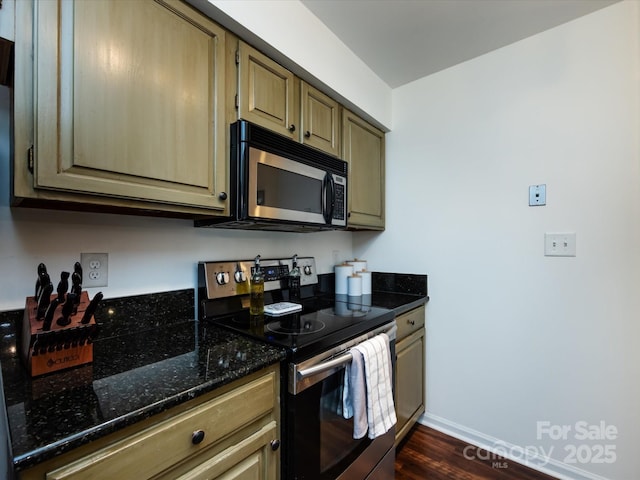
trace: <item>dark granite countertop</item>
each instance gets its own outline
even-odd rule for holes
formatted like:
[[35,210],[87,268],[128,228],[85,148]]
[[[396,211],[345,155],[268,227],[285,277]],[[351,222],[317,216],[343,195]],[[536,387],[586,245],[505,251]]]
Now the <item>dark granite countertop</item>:
[[[94,360],[91,364],[31,379],[19,359],[16,333],[21,331],[23,310],[0,312],[0,361],[2,369],[2,381],[13,464],[16,470],[23,470],[189,400],[284,359],[285,351],[214,326],[203,326],[195,321],[194,290],[177,291],[104,300],[95,314],[100,330],[94,345]],[[429,300],[426,275],[410,275],[374,272],[372,277],[373,305],[393,310],[397,315],[424,304]],[[319,275],[321,295],[333,295],[334,274]]]
[[16,332],[20,331],[23,311],[0,312],[0,355],[3,388],[14,468],[22,470],[182,403],[284,359],[284,350],[254,341],[213,326],[199,328],[195,318],[193,289],[142,296],[105,299],[95,315],[101,329],[94,344],[94,362],[90,364],[30,379],[17,354]]

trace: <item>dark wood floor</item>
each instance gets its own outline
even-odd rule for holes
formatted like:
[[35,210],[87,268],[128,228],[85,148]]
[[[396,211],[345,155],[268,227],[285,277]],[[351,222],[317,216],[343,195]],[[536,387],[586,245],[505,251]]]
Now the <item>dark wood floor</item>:
[[418,424],[409,434],[405,440],[396,450],[395,480],[554,480],[554,478],[510,460],[498,458],[486,451],[427,427]]

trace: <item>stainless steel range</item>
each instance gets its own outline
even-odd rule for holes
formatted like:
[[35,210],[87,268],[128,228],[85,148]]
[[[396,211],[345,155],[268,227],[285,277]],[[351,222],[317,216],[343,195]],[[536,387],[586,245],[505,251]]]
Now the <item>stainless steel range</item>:
[[[253,259],[221,262],[200,262],[198,266],[198,306],[202,329],[212,324],[235,331],[261,341],[280,346],[287,351],[287,360],[282,368],[282,479],[334,480],[385,479],[394,478],[394,429],[372,440],[353,438],[353,419],[344,419],[336,405],[342,393],[344,369],[351,359],[350,348],[382,332],[389,334],[392,362],[395,358],[395,324],[393,311],[385,309],[337,301],[333,298],[317,294],[318,277],[314,257],[299,257],[297,262],[300,269],[300,293],[295,299],[302,307],[301,311],[275,316],[266,315],[254,316],[249,314],[249,281]],[[262,260],[265,305],[291,301],[288,282],[292,258]]]

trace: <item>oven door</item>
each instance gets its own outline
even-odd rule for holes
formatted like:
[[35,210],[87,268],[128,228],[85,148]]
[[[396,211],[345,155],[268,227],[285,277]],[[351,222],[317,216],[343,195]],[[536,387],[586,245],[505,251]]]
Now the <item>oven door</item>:
[[[291,378],[286,410],[286,423],[287,437],[285,457],[285,473],[287,479],[342,480],[350,480],[372,478],[393,478],[393,462],[381,462],[393,447],[395,438],[395,428],[390,429],[387,433],[372,440],[366,437],[359,439],[353,439],[353,419],[344,419],[341,412],[344,371],[349,355],[333,355],[328,360],[322,360],[311,368],[297,369],[298,365],[292,365],[290,370],[303,384],[300,389],[291,388]],[[395,357],[395,335],[390,340],[391,357],[393,362]],[[376,468],[391,468],[390,476],[381,474]]]
[[343,178],[320,169],[249,146],[248,190],[248,215],[254,218],[324,225],[333,225],[336,188],[336,176],[340,182]]

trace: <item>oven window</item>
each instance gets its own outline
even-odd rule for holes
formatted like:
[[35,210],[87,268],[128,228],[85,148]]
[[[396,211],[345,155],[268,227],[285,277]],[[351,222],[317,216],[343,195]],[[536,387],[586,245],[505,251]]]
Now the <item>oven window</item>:
[[338,374],[334,374],[322,383],[322,394],[320,402],[320,469],[322,474],[331,471],[345,460],[354,455],[358,455],[366,446],[367,441],[362,439],[357,440],[353,439],[353,419],[343,419],[341,408],[342,400],[342,379],[344,368]]
[[299,211],[322,214],[322,180],[317,179],[261,163],[258,163],[256,202],[258,206],[266,206],[274,208]]
[[335,373],[297,395],[289,395],[288,421],[294,433],[290,440],[287,455],[289,459],[289,465],[294,466],[295,476],[289,474],[287,478],[334,480],[357,459],[372,442],[367,437],[357,440],[353,439],[353,420],[343,418],[338,408],[341,402],[344,367]]

